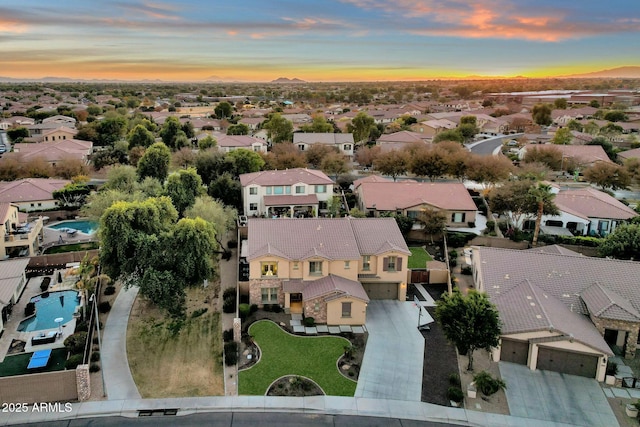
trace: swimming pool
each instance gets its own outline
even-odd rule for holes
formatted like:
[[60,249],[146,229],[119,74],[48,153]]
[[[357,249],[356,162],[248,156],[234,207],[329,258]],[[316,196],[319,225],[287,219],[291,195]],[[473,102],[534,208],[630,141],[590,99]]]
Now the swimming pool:
[[98,227],[98,225],[96,222],[88,220],[73,220],[69,221],[64,221],[53,225],[49,225],[46,227],[57,230],[70,229],[74,229],[86,234],[94,234]]
[[70,290],[71,291],[64,291],[50,292],[45,298],[46,293],[32,298],[29,302],[34,302],[36,307],[36,313],[34,316],[22,321],[16,329],[21,332],[29,332],[57,328],[58,324],[54,320],[60,317],[64,319],[61,325],[68,322],[72,319],[80,300],[79,292]]

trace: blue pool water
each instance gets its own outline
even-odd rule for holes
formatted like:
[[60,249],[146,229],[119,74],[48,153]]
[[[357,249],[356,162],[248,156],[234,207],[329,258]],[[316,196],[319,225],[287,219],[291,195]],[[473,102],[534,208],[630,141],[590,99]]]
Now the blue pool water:
[[95,222],[87,220],[73,220],[71,221],[66,221],[51,225],[48,226],[49,228],[58,230],[70,228],[70,229],[74,229],[86,234],[92,234],[98,229],[98,224]]
[[23,332],[29,332],[57,328],[58,326],[54,319],[61,317],[65,320],[61,324],[65,324],[73,318],[73,314],[80,301],[79,293],[76,291],[59,291],[55,292],[50,292],[48,297],[36,296],[29,301],[36,303],[36,315],[21,322],[16,330]]

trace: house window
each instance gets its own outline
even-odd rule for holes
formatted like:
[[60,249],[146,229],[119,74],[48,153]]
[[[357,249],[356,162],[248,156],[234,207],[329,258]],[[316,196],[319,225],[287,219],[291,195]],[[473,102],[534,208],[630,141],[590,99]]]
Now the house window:
[[321,261],[310,261],[309,264],[309,274],[312,275],[322,275],[322,266],[323,262]]
[[273,261],[267,261],[261,263],[261,275],[264,276],[276,276],[277,278],[277,262]]
[[298,148],[300,151],[304,151],[305,149],[305,148],[304,144],[300,144],[299,143]]
[[383,260],[383,271],[394,272],[398,272],[402,270],[402,259],[396,256],[391,256],[389,257],[385,257]]
[[327,208],[327,202],[325,201],[319,201],[318,204],[320,210],[326,210]]
[[344,268],[346,269],[350,269],[350,261],[344,261]]
[[257,187],[250,187],[249,192],[250,195],[256,195],[258,194]]
[[291,186],[286,186],[285,189],[285,193],[287,194],[291,194]]
[[315,193],[326,193],[327,191],[326,185],[315,185]]
[[298,270],[299,268],[299,262],[295,261],[294,263],[293,261],[293,270]]
[[465,221],[465,213],[453,213],[451,217],[451,222],[456,223],[461,223]]
[[267,195],[271,195],[272,193],[272,188],[273,187],[270,186],[266,187],[266,193]]
[[256,203],[250,203],[249,206],[249,210],[252,211],[256,211],[258,208],[258,204]]
[[304,194],[305,192],[305,186],[301,185],[302,186],[296,186],[295,189],[296,194]]
[[343,150],[346,151],[350,151],[352,148],[350,144],[346,144],[343,146]]
[[314,312],[316,312],[316,313],[320,311],[320,303],[318,302],[317,301],[314,305]]
[[342,302],[342,317],[345,318],[351,318],[352,304],[351,302]]
[[362,267],[363,271],[370,271],[371,266],[370,263],[370,256],[366,255],[364,256],[363,257],[363,263]]
[[563,227],[563,221],[553,220],[547,220],[545,223],[546,226],[561,227]]
[[265,304],[273,304],[278,302],[278,289],[276,288],[261,288],[262,303]]
[[274,186],[273,189],[273,194],[280,195],[284,193],[284,189],[283,186]]
[[419,215],[419,211],[407,211],[407,217],[411,218],[411,219],[415,220],[417,219]]

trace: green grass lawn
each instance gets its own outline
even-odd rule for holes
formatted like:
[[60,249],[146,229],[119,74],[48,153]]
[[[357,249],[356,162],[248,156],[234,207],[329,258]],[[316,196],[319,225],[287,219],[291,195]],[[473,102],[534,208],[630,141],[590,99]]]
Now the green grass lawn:
[[411,255],[408,260],[408,268],[412,269],[413,268],[426,268],[426,261],[432,261],[433,259],[426,251],[423,247],[410,247]]
[[62,245],[50,247],[45,249],[43,253],[48,254],[53,254],[71,252],[82,251],[96,249],[99,247],[98,242],[86,242],[84,243],[79,243]]
[[288,375],[297,375],[307,377],[316,382],[327,395],[344,396],[353,396],[356,388],[356,382],[348,379],[339,373],[337,366],[337,360],[344,352],[344,347],[349,344],[349,340],[339,337],[303,337],[291,335],[285,332],[281,328],[271,321],[259,321],[250,326],[249,332],[262,351],[259,362],[250,369],[239,372],[239,395],[265,395],[270,384],[278,378]]
[[0,377],[28,374],[36,372],[49,372],[63,370],[65,364],[67,351],[63,348],[59,349],[55,349],[52,351],[50,359],[46,368],[31,370],[27,370],[28,363],[33,353],[28,353],[6,356],[4,360],[0,365]]

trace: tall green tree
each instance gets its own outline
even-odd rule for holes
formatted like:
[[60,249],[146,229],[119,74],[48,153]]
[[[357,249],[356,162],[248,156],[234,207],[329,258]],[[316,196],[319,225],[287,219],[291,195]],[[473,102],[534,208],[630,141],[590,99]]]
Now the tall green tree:
[[185,281],[187,285],[192,285],[200,283],[209,278],[213,270],[213,253],[219,249],[215,238],[216,231],[213,225],[201,218],[183,218],[172,228],[171,242],[175,248],[179,248],[175,255],[177,256],[174,268],[177,277],[181,277]]
[[409,166],[409,170],[414,174],[418,176],[426,176],[432,181],[444,175],[447,171],[447,165],[445,161],[445,153],[440,150],[427,148],[423,148],[416,151],[412,157]]
[[237,149],[228,153],[226,156],[231,162],[233,166],[233,172],[236,177],[242,174],[261,171],[265,163],[264,159],[257,153],[251,150],[243,149]]
[[333,133],[334,129],[333,125],[326,120],[326,118],[321,115],[314,115],[312,119],[312,123],[300,126],[300,131],[307,133]]
[[534,122],[539,125],[543,126],[547,126],[553,123],[551,115],[552,109],[548,104],[538,104],[533,107],[532,112],[532,117]]
[[160,132],[160,136],[164,144],[172,150],[176,150],[186,145],[188,142],[186,135],[182,129],[182,126],[178,118],[174,116],[170,116],[165,121]]
[[113,146],[116,142],[120,140],[125,136],[127,129],[127,125],[128,125],[126,117],[116,113],[108,113],[102,120],[98,122],[95,128],[97,135],[97,144],[103,146]]
[[180,215],[183,215],[186,209],[190,207],[195,203],[196,197],[203,193],[204,189],[201,178],[197,173],[196,169],[191,167],[187,169],[182,169],[169,175],[165,187],[167,195],[170,197],[174,206]]
[[185,211],[185,217],[190,218],[201,218],[212,224],[216,232],[216,239],[220,247],[225,247],[222,243],[222,239],[230,231],[234,229],[237,216],[237,212],[233,207],[225,205],[221,202],[208,195],[202,195],[197,197],[195,203]]
[[561,128],[556,131],[552,140],[553,145],[554,144],[561,145],[570,145],[573,137],[569,128]]
[[353,134],[353,137],[356,144],[362,144],[367,142],[371,139],[372,131],[376,127],[374,118],[363,112],[359,112],[352,120],[347,126],[347,131]]
[[221,101],[214,109],[214,112],[216,116],[216,118],[221,119],[231,118],[233,111],[233,107],[229,102],[225,101]]
[[[512,226],[516,228],[521,227],[525,219],[535,216],[539,213],[539,205],[534,192],[538,184],[534,180],[526,179],[517,179],[519,180],[507,181],[502,185],[491,190],[489,197],[490,208],[492,212],[507,215]],[[549,196],[543,206],[543,215],[554,215],[559,213],[557,208]]]
[[409,165],[410,159],[406,152],[397,150],[393,150],[388,152],[379,154],[373,163],[375,170],[379,171],[383,175],[391,176],[395,182],[397,177],[405,174],[409,169]]
[[263,128],[267,130],[267,135],[268,139],[271,143],[276,144],[287,141],[292,141],[293,135],[293,123],[285,118],[279,113],[274,113],[268,120],[263,123]]
[[148,148],[138,163],[137,170],[140,181],[147,177],[151,177],[155,178],[161,182],[164,182],[168,174],[169,166],[171,159],[171,152],[165,144],[158,142],[160,143],[155,143]]
[[129,149],[139,146],[147,148],[155,142],[155,137],[143,124],[136,125],[130,132],[127,139],[129,144]]
[[436,303],[435,317],[441,326],[444,334],[457,348],[460,353],[468,356],[467,371],[473,371],[473,357],[475,349],[490,349],[498,346],[501,329],[501,325],[498,311],[494,304],[490,302],[486,294],[471,290],[464,296],[457,287],[451,295],[445,294]]
[[233,207],[239,210],[242,206],[241,193],[241,186],[239,181],[234,179],[229,173],[224,173],[213,180],[209,185],[208,190],[208,194],[212,197],[221,201],[225,204]]
[[555,195],[552,191],[552,187],[550,185],[542,183],[538,183],[537,186],[531,188],[528,192],[529,196],[533,198],[537,205],[536,219],[535,224],[534,233],[531,245],[536,246],[537,244],[541,223],[542,217],[545,213],[545,209],[552,215],[556,215],[560,213],[553,202]]
[[465,142],[464,141],[464,137],[461,132],[457,129],[450,129],[441,132],[436,135],[433,139],[433,143],[439,143],[445,141],[453,141],[461,143]]
[[64,209],[78,209],[83,206],[88,195],[90,194],[91,190],[86,182],[80,183],[73,183],[73,182],[66,185],[62,188],[53,192],[52,195],[54,199],[60,202],[59,205]]
[[330,154],[323,158],[321,162],[320,167],[326,174],[334,177],[334,179],[337,179],[338,175],[346,173],[350,170],[347,157],[340,153],[335,152]]
[[623,167],[614,163],[602,162],[597,162],[583,171],[584,178],[588,181],[597,185],[603,189],[610,189],[615,190],[628,188],[631,182],[631,178],[627,170]]
[[240,123],[236,124],[231,124],[227,130],[227,135],[248,135],[249,133],[249,128],[246,124]]
[[422,225],[425,236],[428,235],[430,236],[431,244],[433,244],[433,236],[441,233],[445,230],[445,226],[447,222],[447,217],[444,212],[433,209],[423,209],[419,214],[416,221]]

